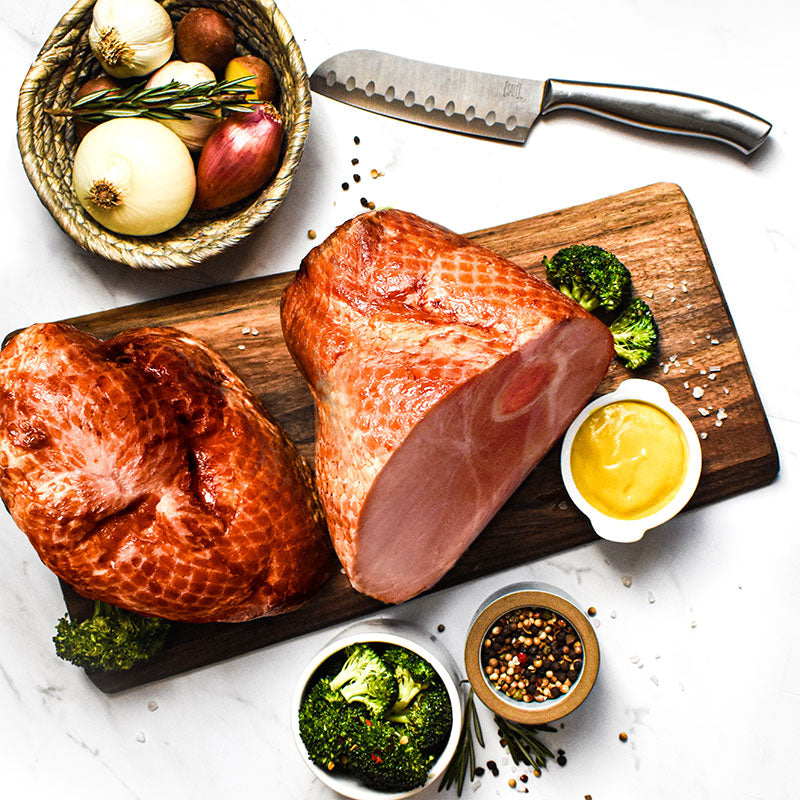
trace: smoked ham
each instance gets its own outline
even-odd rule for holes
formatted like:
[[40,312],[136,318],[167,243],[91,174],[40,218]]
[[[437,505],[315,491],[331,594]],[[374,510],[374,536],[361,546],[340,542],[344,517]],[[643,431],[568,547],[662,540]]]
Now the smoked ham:
[[240,621],[286,611],[311,598],[331,572],[332,552],[308,469],[292,443],[229,366],[207,345],[177,330],[165,328],[128,330],[104,342],[64,324],[41,324],[23,330],[0,352],[0,497],[45,564],[80,593],[135,612],[189,622]]
[[282,324],[287,345],[313,393],[316,421],[316,480],[334,546],[353,587],[389,604],[401,602],[435,585],[564,431],[603,378],[614,353],[608,328],[564,295],[493,252],[413,214],[396,210],[381,210],[350,219],[307,256],[282,299]]

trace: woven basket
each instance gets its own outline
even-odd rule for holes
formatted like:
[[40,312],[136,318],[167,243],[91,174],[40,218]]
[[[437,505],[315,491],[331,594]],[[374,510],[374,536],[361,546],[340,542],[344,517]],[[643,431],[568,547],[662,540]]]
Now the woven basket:
[[[279,109],[284,123],[283,157],[277,173],[261,193],[214,212],[192,212],[177,226],[157,236],[141,237],[118,235],[100,226],[81,207],[72,189],[72,161],[78,143],[72,123],[45,113],[46,108],[68,106],[82,84],[101,70],[87,43],[94,0],[79,0],[57,25],[31,67],[21,87],[18,109],[18,143],[26,172],[39,197],[63,230],[85,249],[103,257],[138,268],[165,269],[195,265],[239,242],[275,210],[286,194],[302,153],[308,128],[311,103],[307,75],[301,52],[283,15],[271,0],[213,0],[213,7],[227,17],[236,31],[237,53],[258,55],[272,65],[280,87]],[[163,5],[175,23],[197,3],[181,0],[164,0]]]

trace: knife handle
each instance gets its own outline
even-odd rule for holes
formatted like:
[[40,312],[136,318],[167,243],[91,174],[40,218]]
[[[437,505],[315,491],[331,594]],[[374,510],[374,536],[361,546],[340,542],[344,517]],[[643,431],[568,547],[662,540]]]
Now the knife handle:
[[541,114],[562,108],[574,109],[605,117],[629,125],[670,133],[701,137],[716,140],[732,146],[749,155],[762,144],[772,127],[769,122],[737,107],[701,96],[648,88],[552,79],[546,81]]

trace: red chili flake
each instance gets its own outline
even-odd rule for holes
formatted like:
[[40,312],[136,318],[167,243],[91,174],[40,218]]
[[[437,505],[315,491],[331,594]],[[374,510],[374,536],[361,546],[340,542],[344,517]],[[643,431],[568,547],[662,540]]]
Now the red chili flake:
[[525,665],[529,662],[529,658],[527,654],[523,652],[519,652],[517,655],[517,659],[520,665]]
[[371,756],[372,761],[377,764],[381,764],[382,762],[382,758],[375,753],[372,753]]
[[366,725],[371,727],[372,725],[371,721],[370,719],[366,719],[364,720]]

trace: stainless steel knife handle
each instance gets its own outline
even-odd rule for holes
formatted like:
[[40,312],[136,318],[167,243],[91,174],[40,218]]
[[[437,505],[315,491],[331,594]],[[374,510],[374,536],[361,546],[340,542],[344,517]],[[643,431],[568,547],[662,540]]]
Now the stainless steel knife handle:
[[747,154],[751,153],[762,144],[772,127],[769,122],[742,109],[709,98],[676,92],[638,87],[551,79],[546,81],[541,111],[542,115],[560,108],[576,109],[635,126],[664,132],[709,138],[730,145]]

